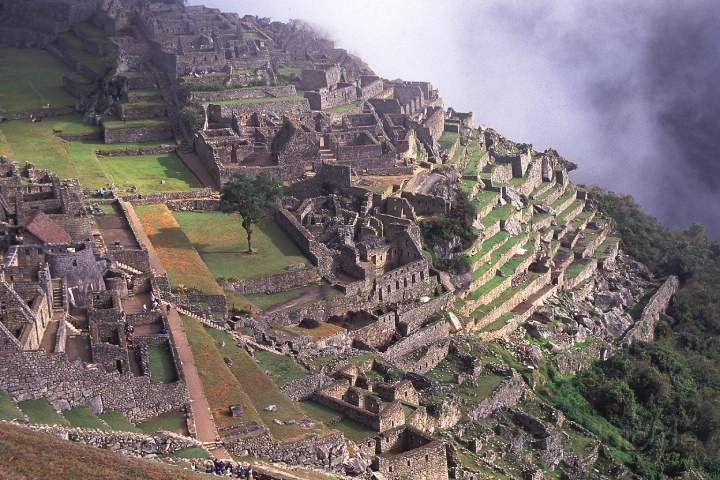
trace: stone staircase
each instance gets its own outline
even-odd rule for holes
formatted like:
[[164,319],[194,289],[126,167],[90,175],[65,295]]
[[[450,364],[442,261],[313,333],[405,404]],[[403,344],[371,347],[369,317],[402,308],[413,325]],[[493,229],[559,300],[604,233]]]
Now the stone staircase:
[[118,261],[114,262],[116,263],[117,267],[126,272],[135,275],[141,275],[144,273],[143,272],[130,266]]
[[53,311],[60,310],[64,310],[64,296],[63,279],[57,278],[52,280],[53,302],[52,307]]
[[331,149],[326,148],[322,148],[319,150],[320,158],[321,160],[326,161],[336,161],[335,155],[332,151]]

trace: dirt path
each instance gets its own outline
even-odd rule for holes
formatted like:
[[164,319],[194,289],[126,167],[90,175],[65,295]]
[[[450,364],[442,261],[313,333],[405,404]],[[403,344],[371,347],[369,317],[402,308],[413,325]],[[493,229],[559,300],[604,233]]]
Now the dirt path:
[[[196,430],[196,438],[202,442],[214,442],[218,440],[219,436],[203,387],[186,334],[181,318],[177,311],[173,306],[167,314],[171,337],[176,349],[183,372],[184,379],[188,389],[190,398],[190,407]],[[145,233],[132,205],[126,203],[128,214],[128,220],[132,223],[138,235],[138,241],[148,250],[150,265],[156,275],[162,275],[166,273],[153,246]],[[230,458],[229,454],[221,447],[210,448],[211,454],[217,458]]]

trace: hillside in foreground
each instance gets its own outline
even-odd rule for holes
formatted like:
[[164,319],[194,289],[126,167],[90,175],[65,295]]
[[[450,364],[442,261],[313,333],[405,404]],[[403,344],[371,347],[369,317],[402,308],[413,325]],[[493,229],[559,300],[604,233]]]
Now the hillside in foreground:
[[81,478],[88,480],[132,480],[139,479],[158,480],[171,478],[181,480],[203,479],[203,475],[195,474],[151,460],[129,458],[115,453],[65,441],[49,435],[4,422],[0,431],[0,478],[20,480],[42,478],[59,480]]

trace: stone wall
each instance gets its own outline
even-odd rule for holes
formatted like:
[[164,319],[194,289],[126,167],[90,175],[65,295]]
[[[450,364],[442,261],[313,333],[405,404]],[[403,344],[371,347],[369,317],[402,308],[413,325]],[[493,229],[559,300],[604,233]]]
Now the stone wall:
[[0,111],[0,117],[10,120],[15,120],[28,119],[32,117],[39,118],[44,118],[68,115],[75,112],[74,108],[70,107],[55,107],[47,109],[33,110],[13,112],[4,112]]
[[575,276],[571,278],[566,278],[563,276],[562,282],[562,286],[563,290],[570,290],[576,287],[581,284],[588,279],[594,274],[597,269],[598,264],[596,259],[590,259],[587,263],[585,267]]
[[217,91],[191,92],[191,101],[203,103],[241,99],[272,97],[285,97],[298,95],[294,85],[286,86],[272,86],[256,87],[233,89]]
[[274,114],[280,116],[290,114],[299,114],[308,113],[310,110],[307,99],[303,98],[289,99],[279,100],[269,103],[246,103],[210,104],[208,107],[208,120],[212,123],[224,124],[231,120],[233,116],[242,117],[248,117],[254,113],[267,114]]
[[317,268],[311,267],[307,267],[299,270],[294,270],[288,271],[253,279],[237,279],[233,280],[227,279],[220,282],[223,288],[232,290],[242,295],[258,293],[273,293],[290,290],[291,289],[320,281],[322,278]]
[[427,346],[435,342],[448,338],[450,334],[450,324],[443,320],[423,328],[417,331],[412,335],[396,343],[384,352],[384,357],[391,361],[395,358],[399,358],[409,354],[414,351]]
[[449,213],[452,204],[446,199],[438,196],[415,193],[405,191],[400,195],[409,201],[417,215],[445,215]]
[[409,336],[419,329],[426,320],[432,315],[440,311],[445,309],[452,298],[452,292],[447,292],[433,299],[426,303],[420,303],[409,305],[400,306],[397,312],[397,326],[400,333],[405,337]]
[[135,120],[147,118],[152,118],[165,117],[167,113],[167,110],[164,104],[152,105],[140,105],[132,103],[124,103],[120,105],[120,117],[126,120]]
[[653,341],[655,334],[655,326],[662,312],[666,310],[673,296],[677,291],[679,287],[679,279],[675,276],[669,276],[651,298],[643,310],[640,320],[633,325],[625,334],[622,340],[624,344],[630,344],[639,341]]
[[223,439],[223,444],[230,453],[236,457],[253,456],[293,465],[312,467],[320,467],[336,471],[340,470],[343,464],[349,457],[345,440],[341,433],[335,433],[319,436],[315,434],[307,436],[299,440],[292,440],[285,442],[275,442],[268,433],[243,438],[230,436]]
[[152,142],[167,140],[173,138],[173,132],[170,124],[162,124],[151,126],[135,126],[115,127],[111,129],[107,128],[104,129],[104,143],[108,144],[117,143],[129,143]]
[[420,480],[448,480],[448,471],[446,449],[444,443],[437,440],[412,428],[404,427],[382,433],[377,439],[376,452],[383,454],[376,456],[371,469],[380,473],[386,480],[403,480],[407,479]]
[[493,393],[487,398],[481,401],[475,409],[471,413],[471,418],[475,420],[486,418],[495,411],[501,409],[514,406],[520,401],[526,389],[524,381],[514,370],[512,377],[499,385]]
[[177,382],[170,384],[152,384],[148,376],[135,377],[114,372],[107,373],[79,361],[70,362],[64,353],[48,354],[43,351],[2,354],[0,364],[0,389],[6,390],[15,401],[46,398],[58,409],[63,410],[82,405],[100,405],[103,409],[120,411],[131,421],[142,421],[170,411],[183,410],[187,405],[188,395],[184,382]]
[[80,443],[102,449],[108,449],[123,455],[139,457],[163,455],[170,455],[184,449],[202,447],[202,443],[191,438],[165,431],[148,435],[137,433],[115,431],[111,432],[81,428],[72,428],[64,426],[22,425],[33,430],[51,434],[64,440]]

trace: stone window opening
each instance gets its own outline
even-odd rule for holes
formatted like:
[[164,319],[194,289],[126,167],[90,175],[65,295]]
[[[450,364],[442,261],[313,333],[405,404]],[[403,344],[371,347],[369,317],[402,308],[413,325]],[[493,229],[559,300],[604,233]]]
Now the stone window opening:
[[415,284],[416,282],[416,275],[414,272],[412,275],[412,284]]
[[78,266],[77,261],[75,258],[72,262],[72,266],[76,267]]
[[427,453],[425,456],[425,461],[428,462],[429,462],[429,456]]
[[399,280],[396,280],[396,290],[399,290],[400,288],[400,284]]

